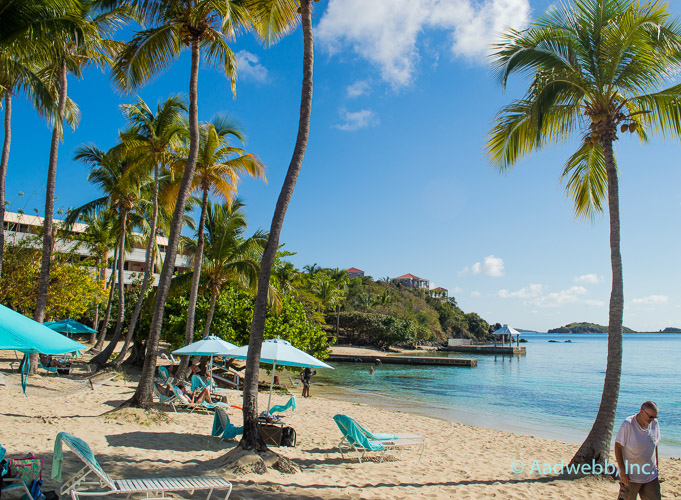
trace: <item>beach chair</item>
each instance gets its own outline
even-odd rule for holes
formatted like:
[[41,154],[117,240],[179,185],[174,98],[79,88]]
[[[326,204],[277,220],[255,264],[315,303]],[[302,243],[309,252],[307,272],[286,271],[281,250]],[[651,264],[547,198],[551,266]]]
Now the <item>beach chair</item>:
[[154,394],[159,400],[160,404],[166,404],[172,407],[173,411],[177,412],[175,406],[175,402],[177,398],[175,394],[168,396],[161,394],[155,382],[153,385]]
[[161,385],[164,385],[170,383],[172,379],[167,368],[164,366],[158,366],[157,368],[158,376],[159,374],[158,380]]
[[221,440],[232,439],[243,433],[243,426],[238,427],[232,424],[231,423],[227,414],[223,407],[217,407],[215,410],[215,415],[211,435],[215,437],[219,436]]
[[[409,448],[417,448],[420,458],[423,452],[425,445],[425,440],[405,438],[398,438],[393,434],[391,439],[378,440],[370,439],[365,432],[363,432],[355,420],[350,417],[338,414],[333,417],[343,436],[339,442],[338,447],[342,457],[344,458],[344,450],[350,451],[353,449],[358,452],[360,464],[366,454],[372,452],[380,453],[379,462],[383,462],[386,451],[397,451],[401,453],[402,449]],[[389,435],[383,435],[384,438]]]
[[58,369],[58,367],[56,367],[44,366],[39,357],[38,362],[38,368],[40,368],[46,371],[48,375],[51,373],[53,373],[59,376]]
[[[60,495],[68,494],[75,500],[81,497],[100,497],[117,494],[124,494],[130,496],[136,493],[146,493],[146,498],[171,499],[166,493],[176,491],[188,491],[195,498],[194,492],[208,490],[207,499],[211,497],[213,490],[227,490],[225,500],[230,496],[232,489],[232,484],[221,476],[214,475],[208,476],[174,477],[139,479],[112,479],[101,467],[87,443],[76,437],[64,432],[59,432],[55,440],[52,469],[52,479],[62,483]],[[86,465],[69,479],[63,482],[61,476],[63,460],[62,444],[66,444]],[[151,497],[150,494],[159,495]],[[95,477],[89,477],[92,473]]]
[[227,407],[230,405],[221,402],[211,403],[204,401],[200,403],[196,403],[190,402],[187,398],[177,386],[171,384],[171,387],[175,396],[175,399],[172,403],[174,409],[177,407],[189,409],[191,414],[194,410],[199,410],[209,412],[218,407]]
[[[0,497],[4,493],[8,493],[16,491],[22,492],[25,496],[31,500],[35,500],[34,499],[30,492],[26,483],[19,478],[13,478],[3,477],[9,473],[9,465],[6,461],[4,467],[0,467],[0,474],[3,478],[2,483],[2,487],[0,490]],[[0,444],[0,462],[4,459],[7,450]]]
[[295,396],[291,396],[291,397],[285,405],[275,405],[269,409],[269,414],[273,414],[276,412],[282,413],[290,408],[292,411],[296,411],[296,400]]

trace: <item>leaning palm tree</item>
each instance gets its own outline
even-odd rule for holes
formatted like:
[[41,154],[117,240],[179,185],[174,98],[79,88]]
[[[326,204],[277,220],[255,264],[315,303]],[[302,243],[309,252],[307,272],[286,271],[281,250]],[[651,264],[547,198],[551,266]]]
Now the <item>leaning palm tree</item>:
[[147,243],[145,253],[145,266],[142,287],[129,324],[124,345],[114,365],[120,366],[134,337],[136,327],[147,292],[150,286],[155,252],[159,205],[159,173],[170,163],[172,156],[172,148],[179,143],[180,138],[185,130],[182,118],[187,109],[184,100],[177,95],[158,103],[156,115],[142,99],[138,98],[134,104],[123,105],[122,109],[132,128],[121,134],[120,152],[130,161],[130,168],[144,172],[153,171],[153,184],[152,207],[149,225],[145,227],[147,235]]
[[[204,243],[204,227],[208,208],[209,194],[225,200],[229,208],[237,193],[237,186],[240,180],[240,174],[246,174],[256,178],[265,178],[264,172],[265,167],[256,156],[230,144],[230,137],[244,143],[244,135],[240,128],[221,115],[201,128],[201,137],[195,175],[192,184],[192,188],[201,192],[201,209],[197,234],[197,242],[194,254],[193,271],[187,315],[185,334],[185,345],[191,344],[194,334],[194,322],[196,305],[201,274]],[[186,155],[189,150],[185,148],[178,151],[177,160],[174,166],[177,171],[181,172],[186,164]],[[169,200],[176,199],[179,188],[179,181],[170,185],[166,195]],[[184,356],[178,370],[178,376],[182,378],[189,362],[189,357]]]
[[63,135],[62,131],[67,102],[67,75],[72,74],[79,78],[83,76],[83,69],[88,66],[105,66],[110,64],[114,55],[120,50],[122,43],[112,39],[113,33],[125,22],[131,19],[131,9],[126,5],[114,6],[100,11],[100,0],[84,0],[73,3],[72,12],[67,12],[77,24],[78,30],[77,37],[69,30],[56,30],[51,34],[50,41],[54,53],[49,65],[40,70],[43,77],[51,86],[57,97],[57,109],[52,119],[53,125],[47,178],[43,244],[38,290],[34,319],[42,324],[46,307],[50,275],[51,250],[53,245],[53,218],[56,174],[59,142]]
[[183,48],[191,48],[191,63],[189,87],[189,152],[173,216],[165,260],[157,288],[156,297],[142,374],[136,392],[126,404],[135,406],[148,407],[152,406],[153,382],[165,303],[173,274],[178,242],[180,238],[185,207],[190,191],[195,169],[199,146],[198,99],[198,77],[201,52],[208,63],[220,65],[230,79],[234,93],[236,64],[234,55],[227,42],[239,28],[248,28],[251,24],[249,12],[242,6],[243,2],[234,0],[198,0],[191,2],[178,2],[174,0],[150,0],[141,3],[147,21],[154,26],[137,33],[117,60],[113,74],[115,83],[124,91],[133,91],[167,67],[178,58]]
[[623,283],[620,244],[618,173],[613,147],[619,133],[636,132],[640,140],[647,141],[650,131],[677,138],[681,135],[680,84],[665,88],[681,68],[681,25],[671,19],[668,7],[660,2],[640,3],[629,0],[575,0],[574,2],[550,8],[545,15],[524,31],[509,31],[497,46],[494,56],[501,82],[505,86],[509,75],[519,72],[532,75],[531,85],[525,96],[502,109],[496,119],[487,146],[487,154],[501,171],[506,171],[517,161],[544,146],[577,135],[581,143],[577,151],[567,160],[562,173],[568,195],[573,200],[577,216],[593,217],[602,210],[606,192],[609,212],[612,285],[609,309],[608,352],[604,386],[599,409],[591,431],[573,459],[573,463],[603,462],[608,456],[619,392],[622,351]]
[[129,219],[133,211],[139,210],[146,202],[145,184],[149,184],[144,176],[139,176],[139,171],[130,170],[128,165],[121,157],[118,150],[113,149],[106,152],[99,150],[95,145],[86,145],[77,149],[74,159],[90,165],[91,169],[88,180],[99,187],[106,195],[72,211],[71,218],[76,218],[82,215],[88,215],[107,208],[114,210],[117,214],[119,226],[118,261],[118,304],[117,319],[113,337],[105,349],[93,358],[92,362],[101,367],[106,363],[113,352],[121,336],[123,327],[125,310],[124,295],[124,271],[126,247],[126,232],[130,230]]
[[253,8],[260,22],[256,26],[259,33],[267,43],[272,42],[296,26],[298,18],[296,12],[300,13],[304,41],[303,62],[303,75],[299,124],[296,142],[286,176],[274,211],[267,244],[262,258],[253,318],[250,334],[243,395],[244,432],[240,445],[245,450],[266,450],[266,446],[260,436],[257,423],[258,413],[257,403],[260,356],[266,319],[271,271],[277,253],[281,231],[286,211],[301,168],[308,140],[312,98],[313,40],[311,21],[311,0],[285,1],[252,0],[257,5]]

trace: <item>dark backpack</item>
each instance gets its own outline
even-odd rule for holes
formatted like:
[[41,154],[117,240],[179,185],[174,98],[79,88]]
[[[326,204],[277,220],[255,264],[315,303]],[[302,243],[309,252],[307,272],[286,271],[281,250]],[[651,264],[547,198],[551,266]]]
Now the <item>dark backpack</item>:
[[284,427],[282,430],[280,446],[289,447],[295,447],[296,443],[296,432],[294,428],[290,427]]

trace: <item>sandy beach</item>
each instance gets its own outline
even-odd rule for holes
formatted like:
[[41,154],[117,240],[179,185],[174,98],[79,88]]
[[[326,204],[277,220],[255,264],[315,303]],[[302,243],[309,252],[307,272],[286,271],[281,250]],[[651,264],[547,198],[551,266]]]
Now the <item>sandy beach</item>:
[[[238,499],[283,498],[442,498],[481,499],[485,498],[614,499],[618,488],[614,480],[600,477],[569,478],[530,470],[535,460],[540,467],[568,462],[577,449],[577,445],[433,419],[404,412],[383,410],[370,405],[320,398],[313,385],[311,399],[297,398],[297,412],[287,412],[285,422],[296,429],[298,440],[296,448],[274,448],[299,466],[301,472],[286,474],[271,470],[262,475],[252,473],[238,476],[218,469],[234,486],[232,497]],[[166,411],[164,419],[151,419],[141,410],[108,413],[133,394],[136,382],[122,377],[91,387],[89,383],[71,378],[39,375],[30,378],[26,397],[22,396],[18,374],[7,372],[9,357],[5,351],[0,359],[1,379],[0,443],[8,450],[8,457],[21,457],[30,453],[45,459],[44,490],[59,489],[50,477],[54,438],[59,431],[69,432],[87,441],[104,468],[113,478],[201,474],[214,473],[217,460],[237,445],[237,441],[221,441],[210,436],[213,414]],[[422,457],[411,451],[389,456],[383,464],[373,460],[359,464],[356,454],[342,458],[336,446],[341,435],[332,418],[337,413],[351,415],[371,430],[379,432],[414,432],[426,436],[426,447]],[[664,498],[681,498],[681,459],[663,458],[660,465]],[[65,452],[64,475],[75,472],[81,465],[73,453]],[[242,422],[241,412],[232,408],[229,419],[237,426]],[[283,403],[290,397],[282,392],[273,395],[273,403]],[[518,474],[510,470],[517,461],[524,463],[524,471]],[[231,391],[231,403],[240,405],[240,393]],[[267,393],[261,393],[259,403],[261,408],[267,404]],[[175,497],[191,498],[186,494]]]

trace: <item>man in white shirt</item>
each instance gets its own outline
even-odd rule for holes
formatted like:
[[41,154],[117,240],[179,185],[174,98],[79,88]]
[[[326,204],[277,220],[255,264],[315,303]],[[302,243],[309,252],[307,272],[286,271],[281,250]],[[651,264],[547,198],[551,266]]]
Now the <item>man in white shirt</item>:
[[622,424],[615,438],[615,456],[620,470],[620,488],[618,500],[635,500],[639,495],[642,500],[660,500],[661,496],[658,474],[658,446],[660,439],[660,429],[657,421],[658,409],[656,404],[651,401],[647,401],[642,404],[639,413],[626,418]]

